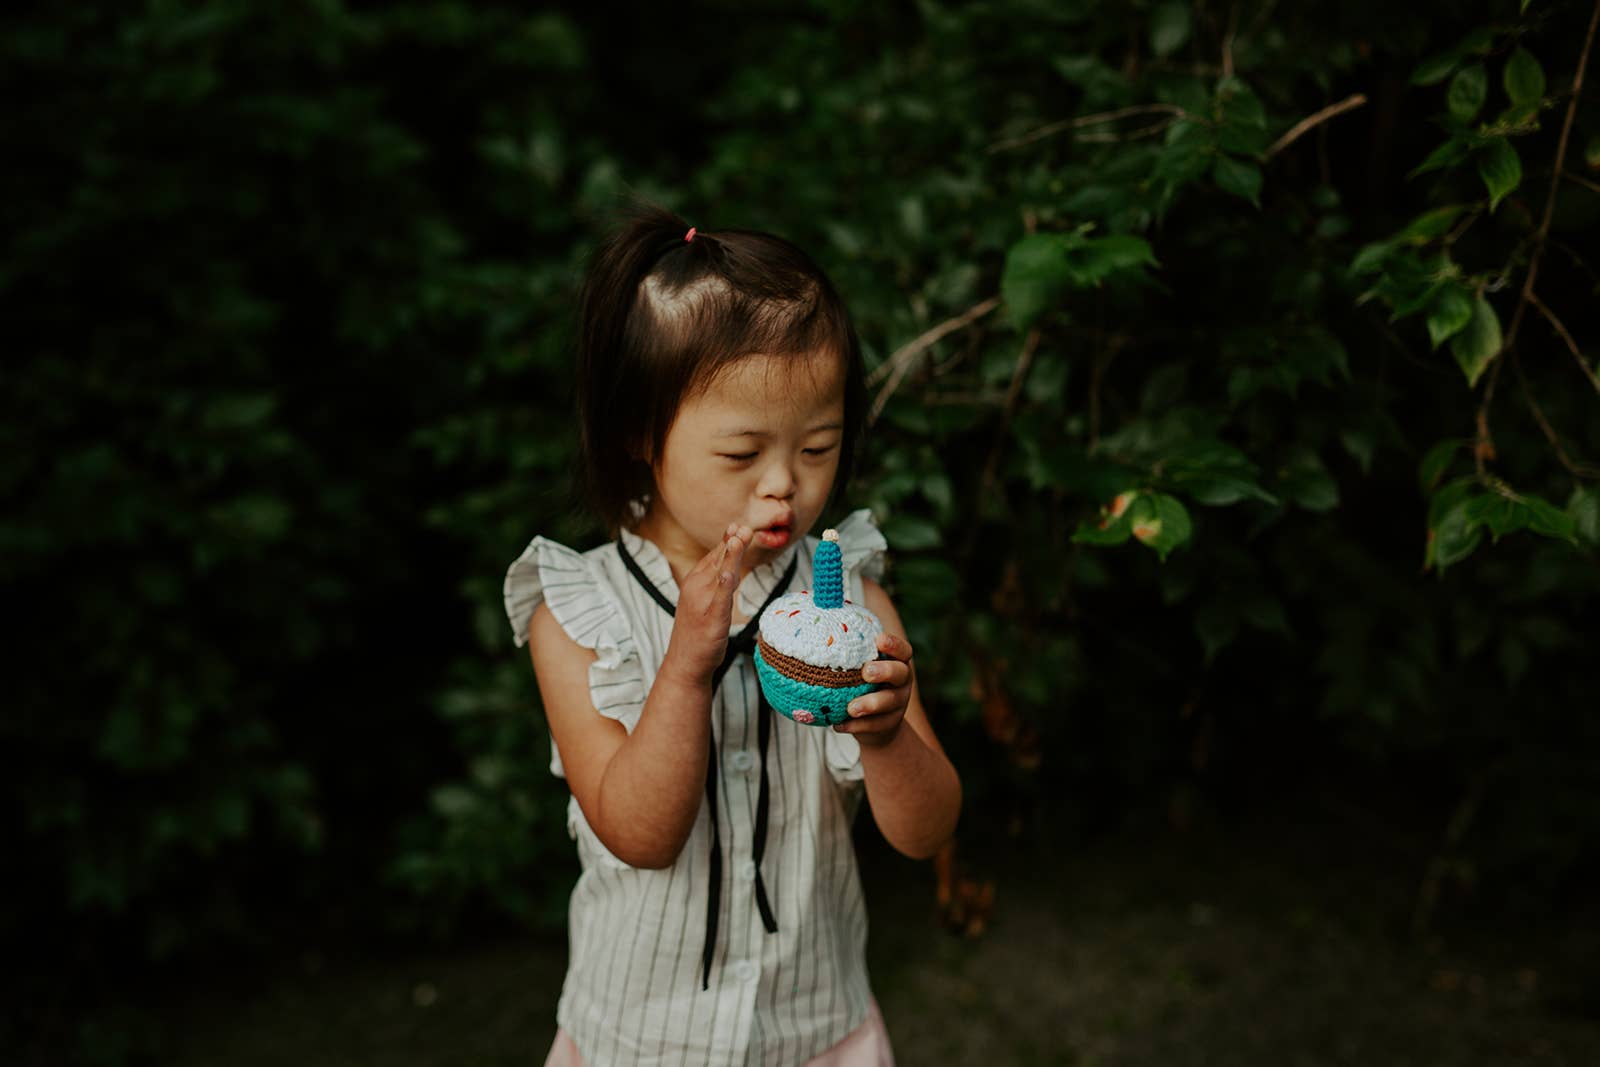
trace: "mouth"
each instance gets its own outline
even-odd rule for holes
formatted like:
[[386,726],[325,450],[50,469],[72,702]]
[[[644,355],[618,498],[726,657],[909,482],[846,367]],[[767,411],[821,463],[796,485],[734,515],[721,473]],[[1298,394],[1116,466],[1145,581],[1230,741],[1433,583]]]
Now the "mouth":
[[755,544],[760,547],[770,549],[780,549],[788,544],[792,536],[792,526],[787,522],[773,524],[755,531],[754,536]]

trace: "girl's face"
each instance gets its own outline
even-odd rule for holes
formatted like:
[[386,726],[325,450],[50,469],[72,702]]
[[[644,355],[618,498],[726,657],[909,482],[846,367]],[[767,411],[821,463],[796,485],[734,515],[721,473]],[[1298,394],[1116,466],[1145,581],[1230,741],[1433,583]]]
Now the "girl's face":
[[756,537],[744,556],[745,571],[773,558],[787,546],[805,535],[818,519],[833,486],[840,461],[844,419],[845,377],[843,359],[831,352],[802,357],[749,356],[726,368],[703,392],[683,400],[668,433],[660,461],[654,465],[656,489],[638,532],[651,538],[670,559],[689,568],[720,542],[730,521],[751,527]]

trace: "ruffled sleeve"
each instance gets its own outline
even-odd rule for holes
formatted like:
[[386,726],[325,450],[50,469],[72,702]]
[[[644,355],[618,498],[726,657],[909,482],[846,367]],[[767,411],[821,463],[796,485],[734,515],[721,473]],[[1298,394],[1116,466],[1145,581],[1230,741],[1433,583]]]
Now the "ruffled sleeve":
[[[630,734],[639,720],[647,692],[642,666],[620,605],[595,561],[565,546],[542,537],[535,537],[506,573],[503,592],[505,608],[517,647],[527,644],[529,620],[540,601],[546,602],[557,622],[575,643],[596,652],[597,658],[589,667],[590,700],[598,713],[620,722]],[[551,771],[565,777],[559,755],[552,743]]]
[[[859,605],[865,605],[863,578],[868,577],[881,583],[887,560],[887,543],[870,510],[863,508],[850,513],[834,528],[838,531],[845,592],[846,597]],[[860,783],[863,778],[859,743],[853,736],[828,729],[825,743],[827,763],[835,779],[842,783]]]

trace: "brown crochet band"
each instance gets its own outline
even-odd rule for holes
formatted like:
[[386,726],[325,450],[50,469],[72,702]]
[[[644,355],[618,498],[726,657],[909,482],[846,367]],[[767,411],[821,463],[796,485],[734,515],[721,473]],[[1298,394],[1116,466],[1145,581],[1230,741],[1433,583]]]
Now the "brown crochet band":
[[845,670],[809,664],[799,659],[775,652],[762,636],[758,641],[761,654],[768,664],[785,676],[813,685],[831,688],[847,688],[865,684],[861,669]]

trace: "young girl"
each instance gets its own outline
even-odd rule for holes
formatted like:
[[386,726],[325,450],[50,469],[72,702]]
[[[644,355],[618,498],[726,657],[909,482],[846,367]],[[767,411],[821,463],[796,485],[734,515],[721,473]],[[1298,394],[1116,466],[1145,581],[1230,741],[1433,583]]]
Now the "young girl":
[[581,296],[578,381],[582,472],[589,501],[613,540],[582,553],[537,536],[506,573],[505,605],[517,643],[528,643],[553,743],[552,771],[571,787],[567,821],[583,867],[569,904],[570,959],[547,1065],[892,1064],[888,1040],[864,971],[866,916],[849,827],[863,791],[885,839],[909,857],[928,857],[953,833],[961,786],[919,702],[909,642],[895,607],[879,585],[887,545],[866,509],[838,521],[847,597],[875,612],[886,627],[867,678],[885,685],[851,705],[852,721],[831,728],[796,724],[765,705],[750,655],[762,606],[780,594],[810,588],[814,528],[847,476],[863,423],[865,391],[857,337],[837,293],[809,257],[779,237],[741,230],[697,231],[672,214],[651,208],[637,216],[595,253]]

